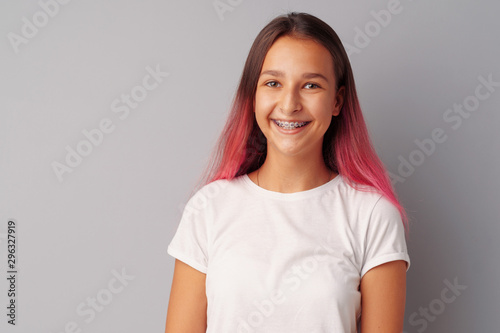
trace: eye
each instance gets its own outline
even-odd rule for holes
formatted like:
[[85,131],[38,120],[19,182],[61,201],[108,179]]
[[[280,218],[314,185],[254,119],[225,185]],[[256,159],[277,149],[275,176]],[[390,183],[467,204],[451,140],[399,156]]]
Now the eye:
[[308,87],[306,86],[315,86],[313,87],[311,88],[319,88],[319,85],[318,85],[314,83],[308,83],[304,86]]
[[275,81],[269,81],[271,82],[266,82],[268,83],[264,84],[270,87],[276,87],[279,83]]

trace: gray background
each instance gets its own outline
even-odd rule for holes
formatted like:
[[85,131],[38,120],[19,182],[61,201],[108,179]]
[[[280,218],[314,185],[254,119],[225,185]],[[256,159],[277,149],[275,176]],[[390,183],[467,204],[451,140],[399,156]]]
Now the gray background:
[[[412,264],[408,274],[405,332],[497,332],[500,324],[497,256],[500,214],[498,164],[500,87],[479,88],[484,100],[473,98],[481,76],[500,82],[499,4],[494,1],[399,1],[398,11],[383,27],[371,12],[386,9],[395,1],[256,1],[220,0],[232,9],[219,16],[212,1],[74,1],[59,5],[57,14],[53,1],[45,0],[40,3],[52,3],[53,18],[43,14],[39,1],[2,1],[0,5],[1,94],[0,105],[0,309],[0,332],[63,332],[74,324],[83,332],[163,332],[174,263],[166,250],[180,219],[182,210],[223,125],[251,43],[259,31],[272,18],[289,10],[305,11],[320,17],[335,29],[345,44],[361,46],[350,56],[363,110],[375,147],[390,172],[401,177],[395,187],[412,218],[408,247]],[[17,326],[7,325],[6,237],[7,220],[17,219],[18,296]],[[94,129],[107,117],[114,127],[70,173],[64,173],[60,182],[53,169],[53,162],[64,164],[68,146],[74,150],[85,137],[81,131]],[[147,67],[169,73],[124,120],[110,105],[123,94],[138,93]],[[37,33],[15,47],[9,39],[10,32],[22,37],[23,17],[32,23],[34,17],[41,26]],[[431,140],[433,130],[441,128],[447,139],[426,156],[414,141]],[[465,103],[472,103],[457,129],[447,117],[450,107]],[[89,300],[96,297],[105,303],[91,320]],[[402,160],[415,162],[414,172],[403,177]],[[113,280],[113,270],[130,276],[125,286]],[[372,36],[361,45],[360,32],[367,29]],[[466,287],[452,292],[447,285],[454,282]],[[87,315],[78,314],[77,309],[86,310]]]

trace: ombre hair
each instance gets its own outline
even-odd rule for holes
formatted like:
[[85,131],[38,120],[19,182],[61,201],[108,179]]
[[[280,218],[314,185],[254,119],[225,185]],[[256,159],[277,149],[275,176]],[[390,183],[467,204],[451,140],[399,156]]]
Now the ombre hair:
[[324,136],[322,148],[323,157],[326,165],[329,169],[341,175],[351,187],[362,191],[377,192],[383,195],[399,209],[406,233],[408,235],[408,217],[393,188],[387,172],[372,145],[358,99],[352,69],[346,52],[338,36],[330,26],[315,16],[305,13],[290,12],[275,18],[266,25],[257,36],[250,50],[244,66],[241,78],[225,125],[210,156],[211,158],[196,187],[192,193],[207,184],[220,179],[231,179],[255,171],[264,163],[267,153],[267,140],[257,124],[253,107],[257,84],[266,54],[275,41],[282,36],[310,39],[324,46],[331,53],[337,89],[345,87],[343,105],[338,116],[333,119]]

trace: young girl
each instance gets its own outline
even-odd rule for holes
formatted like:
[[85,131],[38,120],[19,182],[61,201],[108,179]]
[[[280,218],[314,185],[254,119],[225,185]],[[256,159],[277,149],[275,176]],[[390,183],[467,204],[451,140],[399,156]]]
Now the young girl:
[[353,75],[347,55],[338,36],[329,25],[312,15],[292,12],[275,18],[259,33],[250,50],[232,108],[203,186],[195,191],[186,205],[176,233],[168,247],[168,253],[176,258],[166,324],[166,333],[198,332],[222,333],[231,332],[400,333],[403,329],[407,270],[410,264],[405,239],[408,223],[407,217],[392,188],[387,172],[373,149],[358,101]]

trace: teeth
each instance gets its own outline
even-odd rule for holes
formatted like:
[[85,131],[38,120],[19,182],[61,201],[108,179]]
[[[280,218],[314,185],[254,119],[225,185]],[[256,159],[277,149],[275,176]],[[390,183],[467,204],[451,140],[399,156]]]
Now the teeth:
[[301,127],[308,123],[309,122],[284,122],[277,120],[275,120],[275,123],[279,126],[285,129],[292,129],[296,128]]

